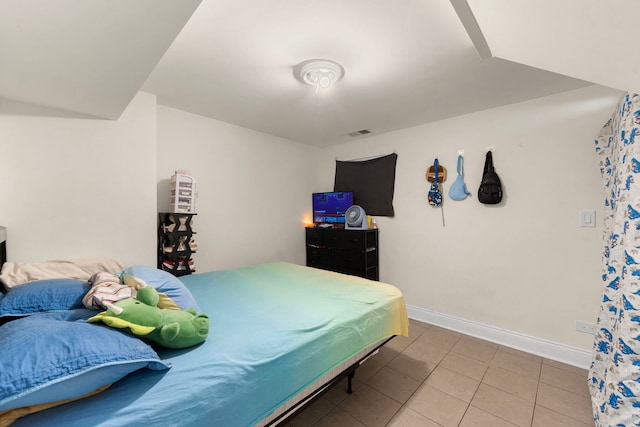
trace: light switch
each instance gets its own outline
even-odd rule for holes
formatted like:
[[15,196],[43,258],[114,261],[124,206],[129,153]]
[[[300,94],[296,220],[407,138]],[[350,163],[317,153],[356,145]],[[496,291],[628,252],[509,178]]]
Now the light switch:
[[581,211],[580,214],[580,218],[579,225],[582,227],[595,227],[596,225],[595,216],[595,211]]

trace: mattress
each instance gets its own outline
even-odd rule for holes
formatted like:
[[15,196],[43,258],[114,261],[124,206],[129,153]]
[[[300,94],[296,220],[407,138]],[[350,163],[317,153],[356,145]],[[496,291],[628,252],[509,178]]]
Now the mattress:
[[408,323],[403,296],[395,286],[356,277],[285,263],[272,263],[229,270],[196,274],[180,277],[199,303],[201,311],[209,315],[211,326],[208,338],[203,344],[193,348],[180,350],[159,349],[162,360],[173,364],[168,371],[140,370],[115,383],[107,390],[94,396],[34,414],[18,420],[14,426],[64,425],[69,426],[112,426],[135,425],[192,426],[200,425],[241,426],[257,425],[337,368],[388,337],[407,333]]

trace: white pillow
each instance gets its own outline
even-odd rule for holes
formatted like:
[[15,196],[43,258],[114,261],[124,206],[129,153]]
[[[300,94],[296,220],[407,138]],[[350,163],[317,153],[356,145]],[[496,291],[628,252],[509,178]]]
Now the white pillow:
[[63,278],[68,278],[84,280],[88,280],[91,275],[97,272],[104,271],[114,273],[122,270],[126,265],[119,260],[106,258],[100,258],[98,259],[64,260],[57,260],[41,262],[28,263],[6,262],[2,265],[2,269],[0,275],[0,280],[7,289],[32,281],[41,280]]

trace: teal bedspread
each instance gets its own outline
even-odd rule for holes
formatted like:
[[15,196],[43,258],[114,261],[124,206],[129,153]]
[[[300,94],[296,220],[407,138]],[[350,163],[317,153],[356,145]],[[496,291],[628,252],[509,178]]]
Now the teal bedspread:
[[366,348],[391,335],[407,334],[408,321],[403,296],[397,288],[387,284],[286,263],[271,263],[230,270],[205,273],[181,277],[211,321],[210,333],[205,343],[197,347],[183,350],[159,350],[160,357],[174,366],[168,371],[137,371],[98,395],[31,415],[17,421],[14,425],[117,426],[129,425],[168,426],[252,426],[335,367]]

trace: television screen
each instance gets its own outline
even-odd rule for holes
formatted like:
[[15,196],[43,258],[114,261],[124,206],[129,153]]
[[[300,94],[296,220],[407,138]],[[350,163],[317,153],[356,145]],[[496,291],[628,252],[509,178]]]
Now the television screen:
[[313,193],[313,222],[317,224],[323,223],[334,224],[338,223],[343,224],[345,223],[344,215],[347,209],[353,205],[353,193],[345,191],[343,192],[335,192]]

